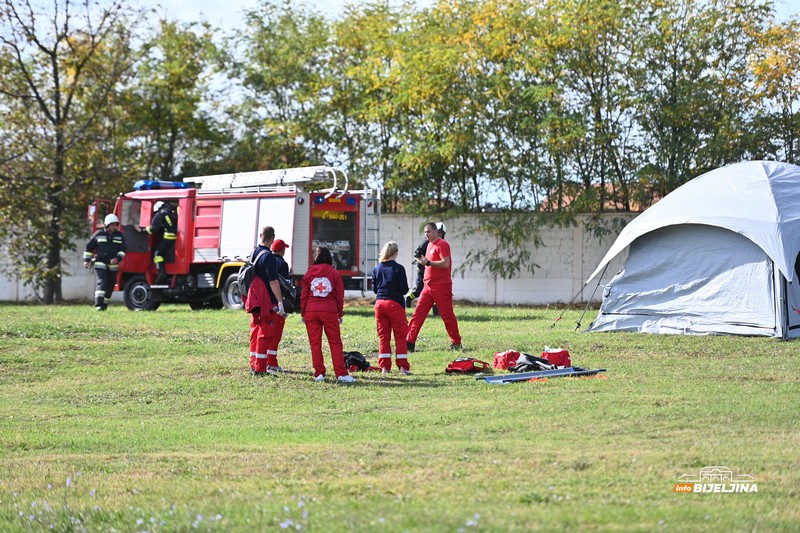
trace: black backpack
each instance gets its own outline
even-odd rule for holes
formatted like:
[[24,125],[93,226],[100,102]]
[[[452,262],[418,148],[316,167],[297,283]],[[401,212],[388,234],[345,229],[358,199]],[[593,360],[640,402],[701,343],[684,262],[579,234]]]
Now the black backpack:
[[237,280],[240,293],[243,299],[245,299],[255,276],[255,265],[257,262],[264,254],[269,252],[269,250],[262,250],[254,259],[253,256],[254,250],[245,261],[245,263],[241,266],[237,275]]
[[287,313],[293,313],[298,311],[299,306],[297,300],[296,288],[290,278],[286,278],[279,274],[278,279],[281,289],[284,307],[284,311]]
[[345,366],[349,369],[354,366],[363,371],[370,367],[369,363],[361,352],[355,351],[351,351],[347,352],[344,352]]

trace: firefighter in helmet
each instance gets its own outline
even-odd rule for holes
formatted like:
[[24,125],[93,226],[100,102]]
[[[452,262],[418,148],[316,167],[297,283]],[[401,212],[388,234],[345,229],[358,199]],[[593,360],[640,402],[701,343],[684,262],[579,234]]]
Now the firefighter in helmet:
[[119,265],[125,257],[126,247],[123,234],[119,230],[119,218],[113,214],[108,214],[104,220],[104,227],[95,232],[85,247],[84,256],[84,267],[89,270],[93,262],[96,275],[95,309],[99,311],[106,311],[116,282]]
[[158,271],[158,275],[154,285],[163,285],[167,284],[168,280],[165,267],[165,263],[171,263],[174,261],[175,249],[175,245],[177,237],[177,217],[173,207],[169,202],[161,201],[157,201],[154,207],[154,215],[150,225],[141,231],[157,237],[158,241],[153,254],[153,259]]

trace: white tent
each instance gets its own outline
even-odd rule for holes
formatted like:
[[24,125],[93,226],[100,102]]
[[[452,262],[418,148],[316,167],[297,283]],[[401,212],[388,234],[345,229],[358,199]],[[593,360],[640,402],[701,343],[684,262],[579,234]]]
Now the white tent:
[[587,282],[595,278],[615,256],[630,247],[624,268],[606,285],[600,311],[588,331],[632,331],[657,333],[762,335],[789,338],[800,337],[800,283],[795,268],[800,250],[800,167],[778,162],[756,161],[735,164],[711,171],[686,183],[649,208],[626,226]]

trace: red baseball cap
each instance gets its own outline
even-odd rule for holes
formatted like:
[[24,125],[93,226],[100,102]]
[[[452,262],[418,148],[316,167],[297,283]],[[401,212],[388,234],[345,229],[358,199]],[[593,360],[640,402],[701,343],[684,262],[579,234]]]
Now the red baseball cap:
[[284,250],[290,246],[287,243],[281,239],[278,239],[273,242],[271,246],[271,250],[275,252]]

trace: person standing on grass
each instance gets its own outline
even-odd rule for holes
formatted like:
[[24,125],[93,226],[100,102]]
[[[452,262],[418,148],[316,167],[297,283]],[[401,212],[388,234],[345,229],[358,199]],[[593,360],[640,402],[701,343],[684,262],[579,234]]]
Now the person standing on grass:
[[416,259],[418,263],[425,266],[424,287],[409,323],[409,332],[407,338],[407,348],[409,353],[414,353],[416,340],[428,313],[433,305],[437,305],[446,329],[451,341],[450,350],[462,350],[462,341],[452,303],[452,262],[449,244],[444,239],[440,238],[435,224],[431,222],[425,225],[425,235],[429,242],[425,257]]
[[[250,258],[254,265],[255,275],[245,298],[245,310],[251,314],[250,353],[251,372],[255,375],[264,375],[268,373],[276,373],[275,368],[270,368],[267,356],[267,347],[275,344],[274,340],[277,319],[285,317],[281,291],[278,279],[278,261],[270,249],[275,237],[274,227],[264,225],[260,234],[260,244],[252,251]],[[277,367],[277,358],[273,357],[272,361]]]
[[[405,307],[411,307],[411,302],[420,296],[424,286],[424,280],[425,266],[415,260],[415,264],[417,268],[415,284],[413,288],[406,294]],[[426,237],[421,244],[416,249],[413,256],[417,259],[425,256],[429,242]],[[444,239],[446,234],[446,227],[444,222],[435,222],[439,237]],[[433,316],[439,316],[438,308],[434,303],[433,308]]]
[[324,381],[326,369],[322,352],[322,332],[326,335],[330,349],[335,374],[339,382],[352,383],[356,381],[349,373],[345,365],[340,330],[343,315],[344,287],[341,275],[333,266],[332,256],[328,248],[320,246],[314,252],[313,264],[302,278],[300,312],[302,321],[306,326],[314,370],[314,380],[319,382]]
[[379,363],[382,373],[390,373],[392,365],[392,356],[391,339],[394,332],[396,364],[401,374],[410,374],[410,367],[407,356],[406,338],[408,331],[408,325],[405,312],[404,296],[408,290],[408,286],[405,268],[396,262],[399,248],[397,243],[390,241],[383,246],[379,258],[379,263],[374,269],[372,275],[372,286],[377,298],[374,308],[379,339]]
[[98,312],[106,310],[116,283],[119,266],[126,254],[126,246],[123,234],[119,230],[119,218],[113,214],[108,214],[104,220],[104,227],[96,232],[85,246],[84,257],[84,268],[90,269],[93,262],[96,275],[95,308]]
[[[273,372],[283,372],[284,370],[278,363],[277,357],[279,345],[282,339],[286,319],[285,315],[276,314],[274,318],[275,322],[273,334],[270,338],[266,353],[267,357],[267,370]],[[277,269],[278,275],[286,279],[290,278],[289,268],[287,263],[284,258],[285,250],[290,247],[286,242],[281,239],[277,239],[271,244],[270,248],[274,256],[277,263]]]

